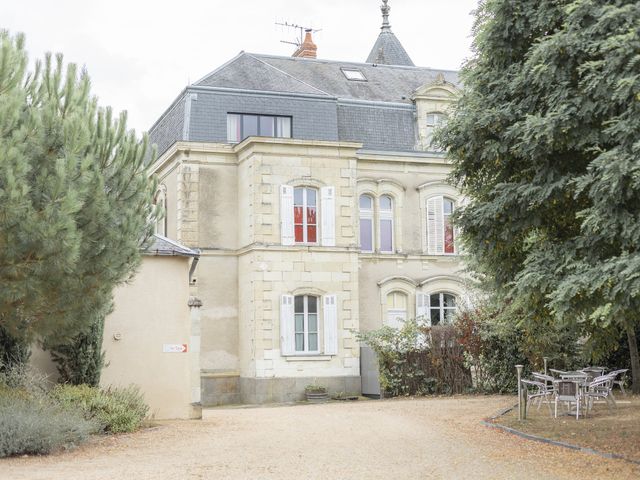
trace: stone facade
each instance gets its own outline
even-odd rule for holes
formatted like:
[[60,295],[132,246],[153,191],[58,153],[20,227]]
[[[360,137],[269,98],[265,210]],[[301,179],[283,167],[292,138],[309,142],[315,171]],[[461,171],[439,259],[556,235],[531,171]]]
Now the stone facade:
[[200,259],[191,280],[191,295],[200,299],[200,360],[203,405],[292,401],[301,399],[307,383],[325,384],[331,392],[361,393],[361,347],[356,334],[420,316],[433,323],[446,320],[467,295],[450,214],[464,202],[446,180],[450,169],[444,155],[431,146],[434,124],[442,122],[459,86],[457,73],[415,67],[390,29],[385,1],[382,29],[374,50],[376,62],[360,63],[260,55],[243,52],[186,89],[149,132],[162,155],[150,168],[160,183],[167,214],[166,235],[200,251]]

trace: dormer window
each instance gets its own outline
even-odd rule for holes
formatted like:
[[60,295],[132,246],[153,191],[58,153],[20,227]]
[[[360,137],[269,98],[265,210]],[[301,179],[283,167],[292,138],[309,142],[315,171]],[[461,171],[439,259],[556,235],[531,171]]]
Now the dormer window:
[[348,80],[357,81],[367,81],[366,77],[364,76],[363,72],[357,69],[346,68],[342,68],[341,70],[342,72]]
[[227,116],[227,140],[231,143],[237,143],[250,136],[256,136],[286,138],[291,138],[291,128],[292,118],[287,116],[260,115],[229,113]]
[[435,129],[443,126],[446,121],[446,114],[437,112],[433,112],[426,115],[426,139],[427,147],[433,151],[438,152],[443,151],[439,146],[433,145],[433,137]]

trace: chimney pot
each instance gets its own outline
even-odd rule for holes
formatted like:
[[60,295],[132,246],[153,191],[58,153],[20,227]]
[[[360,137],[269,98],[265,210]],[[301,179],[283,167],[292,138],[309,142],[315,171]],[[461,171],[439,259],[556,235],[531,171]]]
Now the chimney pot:
[[293,54],[292,57],[313,58],[317,58],[317,47],[312,38],[312,29],[305,29],[305,37],[303,42]]

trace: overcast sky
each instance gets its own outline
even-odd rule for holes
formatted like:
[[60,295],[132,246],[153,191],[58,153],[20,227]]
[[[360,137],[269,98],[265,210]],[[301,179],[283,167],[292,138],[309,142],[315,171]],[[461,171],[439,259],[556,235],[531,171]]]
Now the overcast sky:
[[[129,110],[129,126],[145,132],[187,84],[195,81],[242,51],[289,56],[296,47],[279,41],[296,39],[296,32],[276,26],[275,22],[289,22],[320,29],[314,36],[319,58],[364,62],[378,34],[381,21],[379,0],[110,0],[0,0],[0,29],[25,33],[30,59],[39,58],[47,51],[63,52],[65,61],[87,66],[93,85],[93,93],[99,97],[101,105],[111,105],[116,111]],[[391,29],[401,41],[416,65],[456,70],[470,54],[472,12],[478,0],[389,0]]]

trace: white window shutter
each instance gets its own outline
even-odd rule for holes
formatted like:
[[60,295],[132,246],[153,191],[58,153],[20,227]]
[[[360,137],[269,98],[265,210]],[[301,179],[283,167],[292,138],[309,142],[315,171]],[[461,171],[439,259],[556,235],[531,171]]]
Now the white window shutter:
[[325,295],[323,298],[324,332],[324,355],[337,355],[338,351],[337,299],[337,295],[333,294],[334,295]]
[[320,213],[321,217],[321,244],[324,246],[336,246],[335,233],[335,187],[321,187],[321,209]]
[[293,212],[294,190],[292,186],[282,185],[280,188],[281,204],[280,208],[281,224],[281,245],[294,245],[294,217]]
[[429,297],[425,294],[420,292],[416,292],[416,318],[419,319],[421,318],[423,321],[427,321],[428,317],[429,301]]
[[429,198],[427,201],[427,229],[428,251],[429,254],[440,254],[444,253],[444,239],[443,196]]
[[280,328],[281,350],[281,355],[292,355],[295,353],[294,310],[294,297],[290,295],[281,295],[280,316]]

